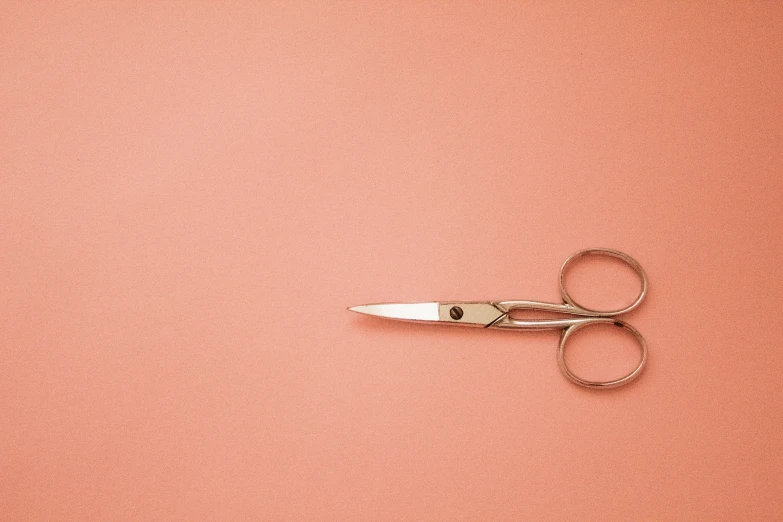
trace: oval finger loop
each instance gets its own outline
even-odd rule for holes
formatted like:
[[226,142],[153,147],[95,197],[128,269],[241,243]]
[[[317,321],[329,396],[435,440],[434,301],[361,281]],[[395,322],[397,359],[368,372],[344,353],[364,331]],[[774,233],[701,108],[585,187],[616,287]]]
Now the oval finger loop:
[[[603,248],[593,248],[579,251],[568,257],[561,267],[560,278],[560,288],[562,297],[564,302],[583,311],[589,313],[584,315],[607,316],[613,316],[622,314],[630,311],[637,307],[647,294],[648,284],[647,276],[640,264],[630,256],[622,252],[615,250]],[[580,258],[592,255],[610,257],[618,259],[631,267],[639,278],[641,284],[641,288],[639,293],[635,300],[629,305],[622,309],[606,311],[593,309],[584,306],[576,302],[570,295],[567,290],[565,282],[566,273],[574,261]]]
[[[614,388],[627,384],[637,378],[643,370],[647,360],[648,351],[646,342],[640,332],[630,325],[622,321],[606,318],[608,319],[596,319],[577,325],[566,328],[562,333],[558,350],[558,362],[561,370],[565,376],[572,382],[583,387],[605,389]],[[605,381],[597,381],[585,379],[579,377],[571,371],[565,359],[565,347],[567,342],[571,335],[580,329],[595,324],[613,324],[624,329],[632,334],[637,342],[641,353],[641,359],[637,366],[629,373],[623,377],[617,379]]]

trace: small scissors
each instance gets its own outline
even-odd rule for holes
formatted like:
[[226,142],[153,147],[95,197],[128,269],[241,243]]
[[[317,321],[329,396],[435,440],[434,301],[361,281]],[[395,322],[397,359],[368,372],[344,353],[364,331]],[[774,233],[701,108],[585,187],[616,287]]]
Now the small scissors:
[[[485,302],[463,301],[410,303],[369,304],[352,307],[348,310],[364,314],[397,320],[490,328],[534,330],[549,329],[562,329],[558,352],[558,363],[564,375],[575,384],[591,388],[613,388],[629,383],[640,375],[647,361],[648,351],[646,342],[640,333],[632,326],[614,317],[635,309],[647,294],[648,285],[647,276],[638,262],[626,254],[616,250],[601,248],[594,248],[576,252],[566,259],[561,268],[559,281],[563,304],[532,301],[493,301]],[[594,324],[612,324],[630,332],[638,343],[641,353],[641,360],[634,370],[625,376],[615,380],[601,381],[586,380],[577,376],[569,369],[564,356],[566,341],[578,330]],[[641,289],[639,295],[629,306],[618,310],[602,311],[591,309],[577,304],[570,296],[565,285],[565,275],[574,260],[589,255],[594,255],[614,257],[629,265],[641,279]],[[510,317],[510,311],[525,310],[556,313],[574,317],[559,319],[520,320]]]

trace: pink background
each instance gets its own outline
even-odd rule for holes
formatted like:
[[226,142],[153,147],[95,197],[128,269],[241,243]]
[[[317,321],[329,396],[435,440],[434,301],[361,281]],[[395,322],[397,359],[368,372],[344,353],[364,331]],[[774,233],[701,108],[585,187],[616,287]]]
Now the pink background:
[[[783,222],[783,7],[777,2],[442,3],[278,2],[152,3],[4,2],[0,26],[0,509],[3,520],[608,520],[770,520],[783,517],[781,226]],[[440,299],[557,299],[557,270],[567,254],[592,245],[628,251],[648,270],[650,298],[628,318],[650,342],[650,366],[632,386],[604,393],[577,388],[560,376],[555,357],[557,333],[518,334],[372,321],[344,311],[346,306],[368,302]]]

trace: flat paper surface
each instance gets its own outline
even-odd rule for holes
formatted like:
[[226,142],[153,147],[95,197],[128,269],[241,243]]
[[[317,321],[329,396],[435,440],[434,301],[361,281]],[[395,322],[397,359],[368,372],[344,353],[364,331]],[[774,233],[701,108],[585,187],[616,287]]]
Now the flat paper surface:
[[[235,2],[6,3],[0,25],[0,509],[4,520],[768,520],[782,516],[783,325],[781,321],[783,193],[783,5],[773,2],[501,3]],[[517,333],[372,320],[345,310],[361,303],[449,300],[559,299],[558,268],[568,254],[586,247],[611,247],[633,255],[650,275],[650,296],[627,318],[649,342],[649,367],[634,385],[602,393],[578,388],[561,376],[556,362],[557,332]]]

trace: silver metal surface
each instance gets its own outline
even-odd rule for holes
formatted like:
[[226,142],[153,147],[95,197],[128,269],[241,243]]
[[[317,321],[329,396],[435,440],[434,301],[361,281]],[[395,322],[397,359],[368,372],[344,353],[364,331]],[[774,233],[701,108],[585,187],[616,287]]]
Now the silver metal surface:
[[[637,378],[645,366],[648,356],[647,344],[641,334],[632,326],[615,318],[636,308],[648,293],[648,282],[646,274],[638,262],[626,254],[615,250],[594,247],[574,253],[562,264],[559,281],[563,303],[550,303],[534,301],[510,301],[488,302],[462,301],[415,303],[395,303],[362,305],[349,308],[349,310],[369,315],[399,320],[515,330],[561,329],[562,333],[557,353],[558,363],[563,374],[574,384],[591,388],[612,388],[626,384]],[[565,349],[568,339],[577,331],[586,327],[600,324],[612,324],[630,333],[636,341],[640,350],[640,362],[630,373],[621,378],[608,381],[594,381],[580,378],[571,371],[565,359]],[[640,292],[634,301],[624,308],[613,310],[594,310],[578,304],[570,297],[565,284],[565,275],[574,260],[589,255],[614,257],[629,265],[636,273],[641,283]],[[516,310],[553,313],[569,316],[561,319],[546,319],[524,320],[512,318],[509,313]]]
[[435,302],[426,302],[424,303],[398,303],[361,305],[349,308],[349,310],[363,314],[370,315],[392,319],[421,322],[440,322],[439,303]]

